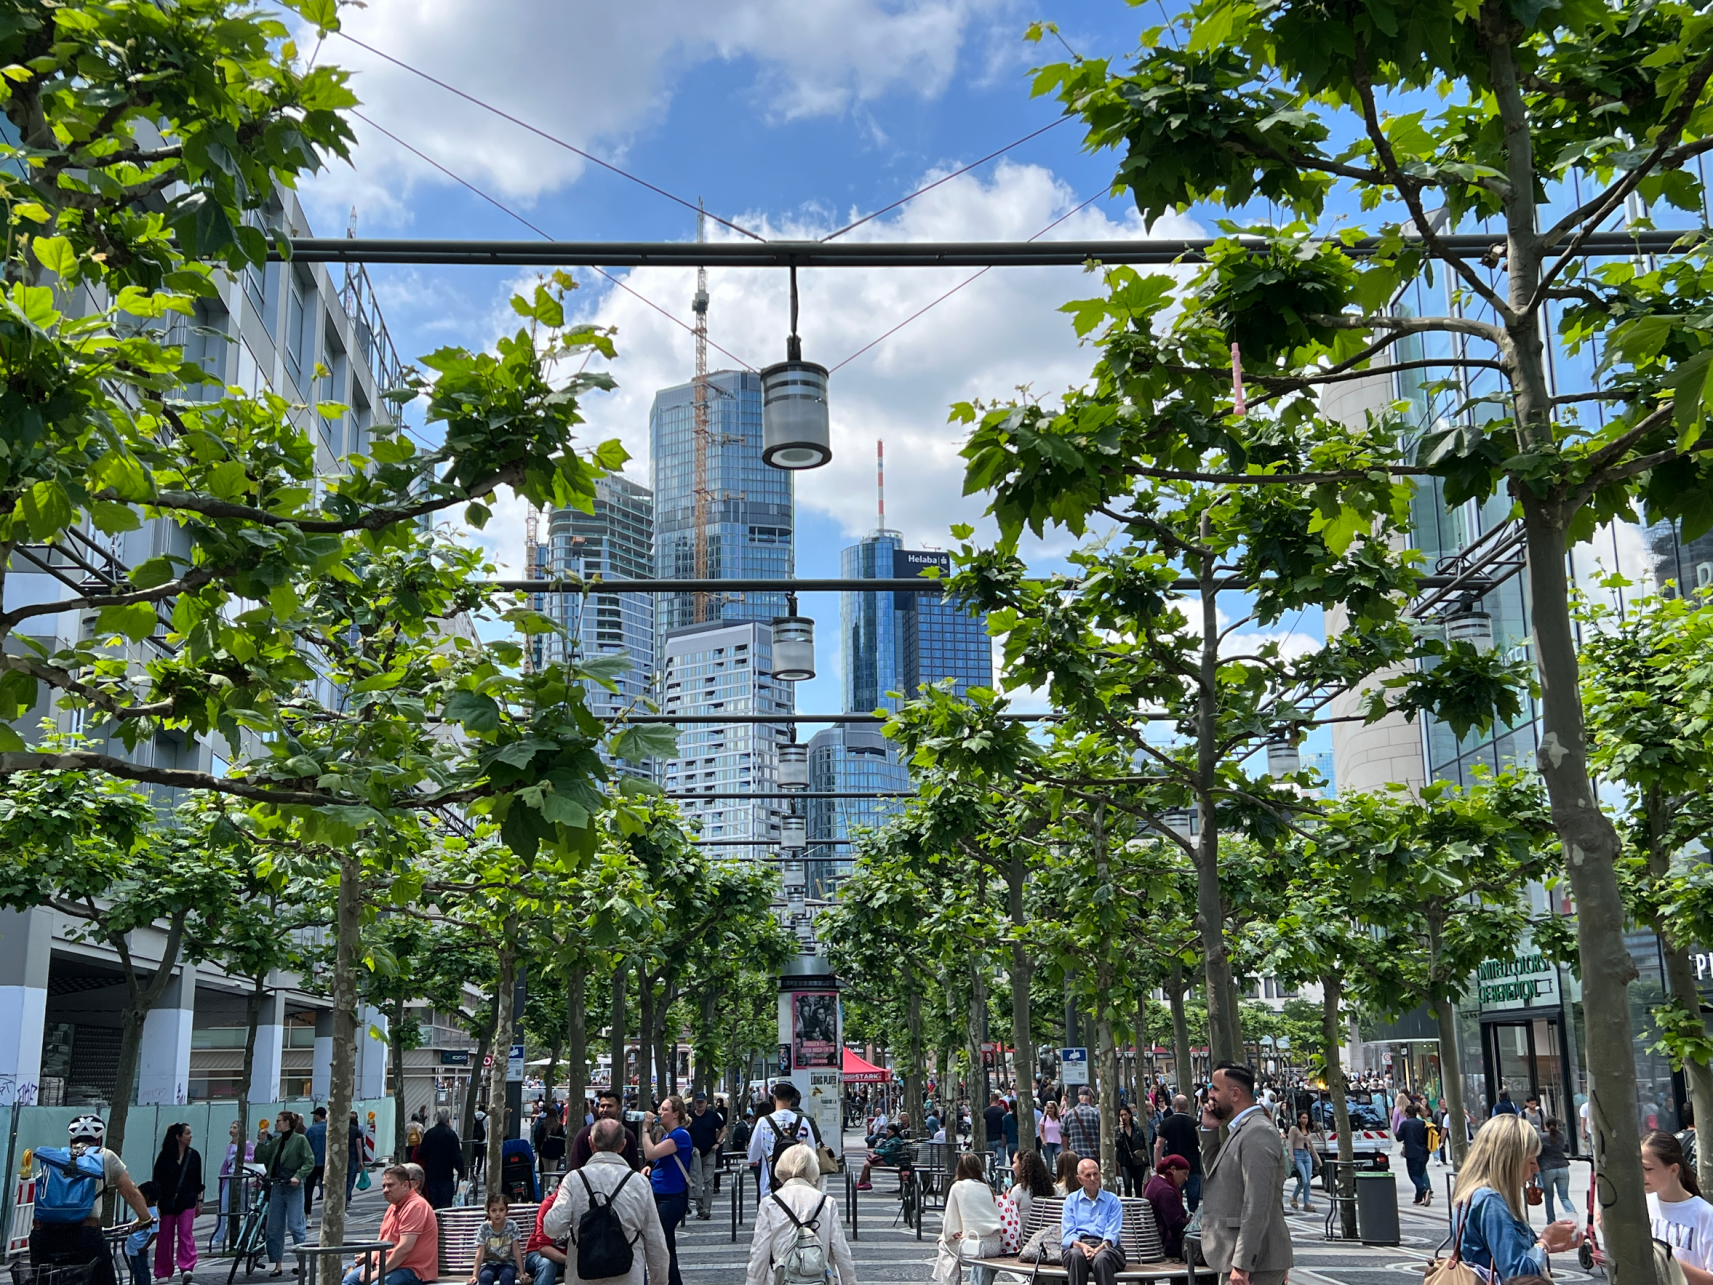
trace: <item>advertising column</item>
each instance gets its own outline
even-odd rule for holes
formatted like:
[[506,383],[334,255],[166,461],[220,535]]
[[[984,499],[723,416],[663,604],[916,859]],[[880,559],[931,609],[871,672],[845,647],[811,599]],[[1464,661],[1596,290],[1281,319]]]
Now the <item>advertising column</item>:
[[842,1158],[843,1145],[842,1010],[839,1001],[839,984],[824,959],[813,955],[799,955],[788,963],[780,979],[778,1021],[781,1077],[790,1079],[801,1095],[801,1111],[813,1119],[822,1141]]

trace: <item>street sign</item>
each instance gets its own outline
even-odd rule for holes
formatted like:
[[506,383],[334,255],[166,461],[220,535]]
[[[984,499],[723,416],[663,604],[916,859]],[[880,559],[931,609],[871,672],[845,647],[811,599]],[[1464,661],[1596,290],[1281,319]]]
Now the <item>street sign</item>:
[[506,1077],[508,1082],[520,1082],[524,1079],[525,1061],[524,1040],[518,1039],[511,1044]]
[[494,1057],[491,1053],[484,1055],[482,1063],[484,1069],[490,1069],[495,1061]]
[[1061,1072],[1060,1077],[1063,1084],[1068,1086],[1089,1084],[1089,1051],[1085,1046],[1076,1048],[1063,1048],[1059,1050]]

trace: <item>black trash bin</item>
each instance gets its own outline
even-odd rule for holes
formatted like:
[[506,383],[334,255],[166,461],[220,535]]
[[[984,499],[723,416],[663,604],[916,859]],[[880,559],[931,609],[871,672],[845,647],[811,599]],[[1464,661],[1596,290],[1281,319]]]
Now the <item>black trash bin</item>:
[[1360,1172],[1354,1175],[1359,1239],[1365,1245],[1396,1246],[1402,1241],[1395,1174],[1388,1170]]

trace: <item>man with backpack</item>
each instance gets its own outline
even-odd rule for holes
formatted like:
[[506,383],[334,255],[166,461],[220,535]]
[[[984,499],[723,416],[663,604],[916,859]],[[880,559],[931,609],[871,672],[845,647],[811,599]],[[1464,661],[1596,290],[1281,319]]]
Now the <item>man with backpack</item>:
[[648,1181],[638,1177],[619,1153],[627,1134],[622,1121],[602,1118],[589,1128],[591,1152],[587,1163],[566,1175],[541,1223],[543,1234],[553,1240],[568,1238],[566,1283],[622,1282],[626,1285],[643,1285],[645,1266],[649,1281],[666,1282],[671,1268],[665,1237]]
[[788,1081],[777,1082],[772,1091],[774,1111],[760,1120],[752,1133],[747,1159],[751,1167],[758,1167],[760,1199],[765,1200],[773,1185],[775,1167],[787,1149],[799,1142],[808,1143],[812,1149],[816,1141],[815,1129],[808,1118],[797,1110],[799,1093],[795,1085]]
[[112,1259],[102,1232],[100,1203],[106,1190],[115,1190],[136,1214],[133,1231],[145,1230],[156,1222],[143,1196],[118,1155],[104,1147],[105,1124],[97,1115],[85,1114],[72,1119],[68,1129],[69,1146],[65,1148],[36,1148],[34,1157],[37,1186],[29,1244],[30,1259],[33,1267],[95,1265],[88,1285],[117,1285]]

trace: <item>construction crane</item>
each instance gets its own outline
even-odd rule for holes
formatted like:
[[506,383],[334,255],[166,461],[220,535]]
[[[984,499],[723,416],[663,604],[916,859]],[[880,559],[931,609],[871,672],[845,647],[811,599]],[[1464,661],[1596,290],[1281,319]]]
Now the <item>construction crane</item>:
[[[693,385],[694,489],[694,574],[699,581],[708,579],[708,531],[712,494],[708,485],[708,461],[712,436],[709,421],[707,354],[707,318],[709,301],[706,268],[698,266],[695,293],[692,304],[694,316],[695,372]],[[699,592],[694,595],[694,617],[697,624],[708,619],[709,593]],[[698,205],[697,242],[705,242],[705,214]]]

